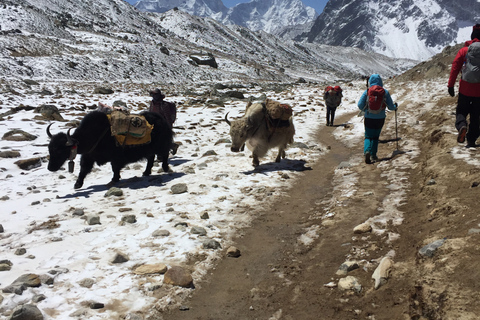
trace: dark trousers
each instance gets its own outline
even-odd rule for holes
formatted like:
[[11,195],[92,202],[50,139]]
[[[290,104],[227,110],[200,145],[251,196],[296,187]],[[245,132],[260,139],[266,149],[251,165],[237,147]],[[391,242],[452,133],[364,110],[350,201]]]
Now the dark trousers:
[[327,125],[331,125],[333,126],[334,119],[335,115],[336,107],[331,107],[327,106],[327,112],[326,117],[327,121]]
[[[473,145],[476,141],[480,135],[480,97],[470,97],[459,93],[458,97],[458,101],[456,111],[456,119],[455,126],[458,131],[464,126],[468,128],[467,135],[466,133],[467,144]],[[467,117],[469,116],[470,123],[468,126]]]

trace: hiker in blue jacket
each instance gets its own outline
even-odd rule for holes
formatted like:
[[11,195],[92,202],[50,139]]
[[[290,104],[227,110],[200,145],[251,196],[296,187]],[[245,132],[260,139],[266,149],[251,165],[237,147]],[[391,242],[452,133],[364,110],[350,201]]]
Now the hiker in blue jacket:
[[372,74],[369,79],[369,88],[365,90],[358,102],[358,108],[364,112],[364,122],[365,130],[364,149],[365,163],[369,164],[378,160],[377,154],[379,138],[382,129],[385,122],[386,114],[385,109],[396,110],[397,107],[394,103],[388,91],[384,88],[384,96],[379,98],[382,100],[381,107],[377,110],[372,110],[369,106],[369,101],[373,101],[370,99],[373,86],[379,86],[383,88],[383,82],[379,74]]

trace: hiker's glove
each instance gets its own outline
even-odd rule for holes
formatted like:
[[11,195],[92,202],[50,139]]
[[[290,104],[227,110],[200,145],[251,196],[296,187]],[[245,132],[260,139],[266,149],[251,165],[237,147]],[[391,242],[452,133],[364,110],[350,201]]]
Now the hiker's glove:
[[448,92],[452,98],[453,96],[454,98],[455,94],[454,87],[448,87]]
[[396,111],[398,108],[398,104],[396,102],[394,103],[395,109]]

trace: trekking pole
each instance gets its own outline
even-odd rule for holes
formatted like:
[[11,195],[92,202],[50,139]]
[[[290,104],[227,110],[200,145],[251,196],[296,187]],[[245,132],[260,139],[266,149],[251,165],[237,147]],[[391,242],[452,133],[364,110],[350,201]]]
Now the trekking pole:
[[395,124],[396,140],[396,147],[397,151],[399,150],[398,143],[398,132],[397,117],[397,113],[398,105],[399,104],[395,103],[395,108],[396,106],[395,113]]

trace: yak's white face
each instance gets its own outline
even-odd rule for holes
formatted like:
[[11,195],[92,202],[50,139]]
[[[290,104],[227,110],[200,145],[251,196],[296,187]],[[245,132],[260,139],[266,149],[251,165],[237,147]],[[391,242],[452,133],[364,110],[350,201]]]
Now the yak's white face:
[[247,135],[249,126],[248,125],[246,120],[242,118],[243,119],[237,120],[232,122],[230,128],[230,134],[232,141],[231,151],[234,152],[239,152],[241,148],[245,143],[247,139]]

